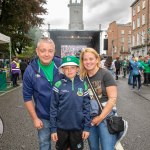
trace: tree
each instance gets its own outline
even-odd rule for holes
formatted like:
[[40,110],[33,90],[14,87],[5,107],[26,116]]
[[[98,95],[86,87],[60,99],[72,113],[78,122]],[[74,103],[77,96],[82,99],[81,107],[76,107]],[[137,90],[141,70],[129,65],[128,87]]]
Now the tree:
[[32,41],[28,36],[27,34],[29,30],[31,27],[40,26],[43,24],[44,19],[39,16],[47,13],[47,11],[43,6],[45,3],[46,5],[46,0],[0,0],[0,6],[2,11],[0,17],[0,32],[6,35],[11,37],[12,45],[12,52],[15,56],[16,51],[19,54],[21,54],[22,50],[26,47],[24,46],[31,46],[31,41]]

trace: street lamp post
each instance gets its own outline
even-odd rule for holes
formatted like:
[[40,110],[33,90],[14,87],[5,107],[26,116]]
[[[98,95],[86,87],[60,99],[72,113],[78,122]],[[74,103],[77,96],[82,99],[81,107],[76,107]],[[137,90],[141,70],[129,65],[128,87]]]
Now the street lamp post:
[[50,39],[50,24],[49,22],[48,25],[48,33],[49,35],[48,35]]
[[111,42],[112,46],[112,57],[113,59],[114,49],[114,31],[112,31],[112,42],[111,40],[112,44]]

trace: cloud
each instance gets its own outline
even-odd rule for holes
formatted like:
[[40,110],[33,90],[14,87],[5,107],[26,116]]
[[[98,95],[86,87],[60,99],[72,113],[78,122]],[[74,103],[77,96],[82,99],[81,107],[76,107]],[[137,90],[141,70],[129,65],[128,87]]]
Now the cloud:
[[[126,23],[130,21],[131,19],[131,9],[130,7],[131,5],[135,0],[89,0],[83,0],[83,17],[85,29],[90,29],[92,30],[99,29],[99,24],[103,25],[102,26],[105,30],[112,21],[117,21],[117,23]],[[48,0],[47,3],[46,7],[48,10],[48,15],[42,17],[46,18],[45,19],[45,23],[49,22],[50,23],[52,28],[57,29],[68,29],[69,19],[69,7],[68,9],[69,0]],[[78,1],[76,2],[80,2],[80,0],[77,0]],[[76,0],[74,0],[72,1],[75,2]]]
[[85,4],[87,8],[84,12],[85,19],[84,17],[85,24],[91,28],[97,28],[98,30],[98,25],[101,24],[103,28],[107,28],[110,22],[111,23],[112,21],[116,21],[120,23],[126,23],[130,21],[131,19],[131,10],[130,6],[134,0],[129,1],[115,0],[116,1],[108,0],[96,0],[88,2],[88,0],[86,0],[85,3]]

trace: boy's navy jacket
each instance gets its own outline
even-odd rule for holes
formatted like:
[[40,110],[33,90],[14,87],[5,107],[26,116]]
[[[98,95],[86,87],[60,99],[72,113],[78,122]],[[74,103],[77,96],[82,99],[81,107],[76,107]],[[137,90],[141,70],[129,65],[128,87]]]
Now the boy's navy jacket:
[[89,131],[90,127],[91,118],[90,117],[90,99],[86,82],[85,82],[78,77],[80,76],[76,76],[73,81],[66,77],[65,77],[56,83],[53,89],[52,98],[50,108],[50,128],[52,133],[53,133],[57,132],[57,128],[67,130],[80,130]]
[[23,97],[25,102],[30,101],[32,100],[32,96],[33,96],[35,104],[35,110],[37,114],[37,115],[40,119],[44,119],[49,120],[50,116],[49,114],[50,112],[50,107],[51,95],[54,83],[59,80],[60,80],[60,75],[58,69],[61,64],[61,59],[57,57],[54,57],[53,62],[54,60],[54,70],[53,74],[54,76],[53,81],[53,85],[49,84],[51,83],[46,79],[46,77],[43,72],[40,68],[37,61],[38,61],[38,58],[33,59],[26,69],[23,78]]

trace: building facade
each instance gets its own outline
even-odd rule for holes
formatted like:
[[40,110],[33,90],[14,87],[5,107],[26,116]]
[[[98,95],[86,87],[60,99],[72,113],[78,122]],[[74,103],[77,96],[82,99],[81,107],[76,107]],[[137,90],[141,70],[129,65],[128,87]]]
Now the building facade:
[[145,56],[146,54],[150,54],[150,7],[149,0],[135,0],[132,4],[131,6],[132,10],[132,47],[131,54],[135,54],[133,55],[138,56],[140,55]]
[[109,55],[113,57],[114,60],[116,57],[120,57],[121,59],[128,58],[130,56],[131,46],[131,23],[123,24],[117,24],[116,21],[112,21],[114,22],[110,23],[107,31],[108,39],[108,48],[107,55]]
[[69,5],[68,3],[69,11],[69,30],[84,30],[83,17],[83,0],[82,0],[79,2],[77,2],[77,0],[74,2],[71,0],[70,1]]

